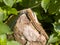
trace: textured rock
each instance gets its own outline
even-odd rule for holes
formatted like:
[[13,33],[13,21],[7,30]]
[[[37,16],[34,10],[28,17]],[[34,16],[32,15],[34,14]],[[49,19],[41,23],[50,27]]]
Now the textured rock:
[[[17,20],[15,26],[14,26],[14,36],[17,41],[22,43],[22,45],[45,45],[48,37],[41,25],[41,24],[39,24],[39,22],[38,22],[37,17],[33,14],[33,11],[31,15],[32,16],[32,18],[29,17],[29,13],[28,12],[26,12],[26,10],[21,11],[22,13],[21,12]],[[41,29],[43,30],[41,31]],[[38,30],[40,30],[40,32]],[[25,11],[23,12],[23,11]],[[39,29],[37,30],[37,29]],[[30,9],[29,9],[30,10]],[[27,14],[28,13],[28,14]],[[28,15],[28,16],[27,15]],[[34,21],[34,22],[33,21]],[[40,26],[39,25],[40,25]],[[46,37],[47,37],[47,38]]]

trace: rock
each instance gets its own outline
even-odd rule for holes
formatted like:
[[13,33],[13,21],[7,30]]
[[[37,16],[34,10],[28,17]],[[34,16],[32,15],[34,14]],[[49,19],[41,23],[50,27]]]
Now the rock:
[[[33,15],[33,12],[31,12],[32,14],[30,15],[30,13],[26,12],[27,10],[23,10],[23,11],[22,10],[16,22],[15,26],[14,26],[13,30],[14,30],[14,36],[16,41],[17,40],[17,41],[22,43],[22,45],[46,45],[46,41],[47,41],[48,36],[42,27],[41,24],[39,24],[38,20],[37,20],[37,17],[35,15]],[[29,8],[28,11],[30,10],[31,11]],[[38,31],[39,29],[40,31]],[[24,12],[23,12],[24,11]],[[29,15],[30,15],[30,16]],[[32,16],[32,17],[31,16]],[[30,17],[31,17],[31,18]]]

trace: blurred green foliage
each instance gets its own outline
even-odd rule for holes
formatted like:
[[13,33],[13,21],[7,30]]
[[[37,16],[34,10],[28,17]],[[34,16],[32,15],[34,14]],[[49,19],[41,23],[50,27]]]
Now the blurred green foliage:
[[[33,10],[36,15],[38,19],[42,24],[43,28],[45,29],[47,33],[50,33],[48,34],[50,37],[47,43],[48,44],[52,43],[54,45],[59,45],[60,43],[60,0],[0,0],[0,45],[6,45],[7,44],[8,45],[19,45],[18,42],[14,41],[8,41],[6,37],[6,34],[12,32],[11,29],[12,28],[8,28],[10,27],[6,24],[5,25],[5,21],[9,18],[9,16],[13,14],[14,15],[18,15],[18,11],[23,9],[30,8]],[[1,43],[4,42],[2,43],[6,42],[6,44],[3,44]],[[2,40],[2,39],[3,39],[4,40]],[[15,43],[16,43],[17,44],[15,44]]]

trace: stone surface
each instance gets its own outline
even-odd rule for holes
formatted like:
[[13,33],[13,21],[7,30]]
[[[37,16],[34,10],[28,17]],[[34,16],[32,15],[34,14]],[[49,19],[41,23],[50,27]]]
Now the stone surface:
[[[31,18],[30,20],[26,13],[22,13],[24,14],[21,14],[18,18],[14,27],[14,36],[16,41],[17,39],[17,41],[22,43],[22,45],[45,45],[47,40],[45,36],[39,32],[31,22]],[[32,15],[34,19],[34,23],[37,22],[36,25],[38,26],[38,24],[39,24],[36,16]],[[37,27],[39,29],[40,31],[40,26],[39,28]],[[42,30],[42,25],[41,28]],[[44,33],[43,31],[42,33]],[[33,12],[32,11],[32,13],[33,13]],[[45,32],[45,34],[46,34],[46,33]]]

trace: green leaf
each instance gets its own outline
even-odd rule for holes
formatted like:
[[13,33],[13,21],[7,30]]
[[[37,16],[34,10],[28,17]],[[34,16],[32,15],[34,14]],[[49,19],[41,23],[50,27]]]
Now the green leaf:
[[0,2],[3,2],[3,0],[0,0]]
[[16,3],[21,2],[23,1],[21,0],[17,0]]
[[8,40],[7,45],[22,45],[20,44],[16,41],[9,41]]
[[2,9],[0,6],[0,22],[2,22],[7,19],[8,15],[7,17],[7,11]]
[[6,20],[8,17],[7,10],[3,10],[4,16],[3,15],[3,20]]
[[11,31],[9,27],[5,24],[0,22],[0,34],[10,33]]
[[3,14],[4,13],[0,12],[0,22],[3,22]]
[[1,35],[0,36],[0,45],[7,45],[7,38],[5,34]]
[[54,30],[58,33],[60,34],[60,23],[54,23],[53,26],[54,26]]
[[55,45],[59,45],[58,41],[56,44],[55,42]]
[[26,8],[30,7],[28,8],[36,6],[38,3],[39,5],[41,0],[22,0],[21,2],[20,0],[20,5],[24,6],[22,7],[28,7]]
[[60,38],[57,37],[59,36],[54,36],[54,34],[52,34],[49,39],[48,41],[48,45],[50,43],[54,43],[60,40]]
[[50,3],[48,11],[50,14],[59,14],[60,12],[60,0],[51,0]]
[[41,3],[42,8],[45,10],[46,13],[49,6],[50,0],[42,0]]
[[3,1],[7,6],[12,7],[14,3],[14,0],[3,0]]
[[60,23],[55,22],[53,25],[54,27],[55,32],[59,34],[56,36],[60,36]]
[[0,8],[0,22],[3,22],[4,17],[4,13],[1,7]]
[[15,8],[12,8],[8,9],[8,15],[12,14],[17,15],[18,13],[18,12]]
[[0,12],[3,12],[3,10],[0,6]]

